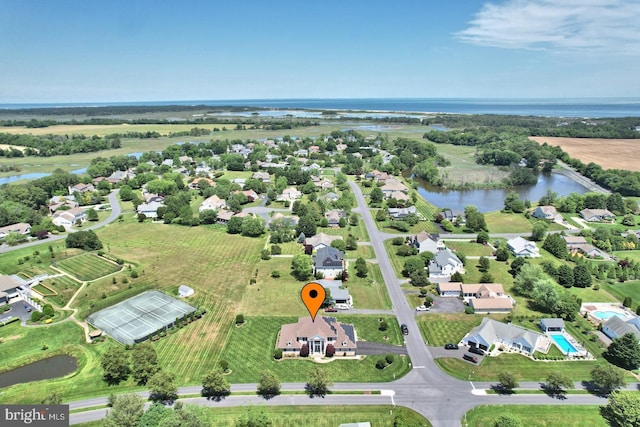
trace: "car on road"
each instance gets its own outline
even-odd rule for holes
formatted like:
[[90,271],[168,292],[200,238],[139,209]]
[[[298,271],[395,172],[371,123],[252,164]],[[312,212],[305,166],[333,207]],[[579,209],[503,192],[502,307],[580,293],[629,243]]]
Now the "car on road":
[[406,324],[401,324],[400,328],[403,335],[408,335],[409,333],[409,332],[408,328]]
[[327,312],[337,312],[338,310],[336,308],[330,307],[326,307],[324,311]]
[[457,344],[450,343],[446,343],[444,347],[445,349],[450,350],[457,350],[459,348]]
[[470,347],[468,351],[471,353],[473,353],[479,355],[484,356],[485,352],[481,348],[475,347]]
[[420,312],[425,311],[429,311],[429,308],[423,305],[421,306],[416,307],[416,311]]
[[472,354],[466,353],[463,355],[463,359],[470,361],[473,363],[477,363],[478,362],[478,358]]
[[349,304],[343,303],[338,303],[334,305],[334,308],[338,310],[348,310],[352,307],[349,306]]

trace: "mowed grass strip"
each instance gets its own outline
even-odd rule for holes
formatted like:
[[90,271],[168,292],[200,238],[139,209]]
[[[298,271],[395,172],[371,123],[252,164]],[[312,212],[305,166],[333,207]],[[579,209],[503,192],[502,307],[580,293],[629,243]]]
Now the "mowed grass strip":
[[612,285],[605,285],[604,288],[606,290],[617,297],[622,302],[626,296],[631,297],[634,304],[640,304],[640,281],[629,281],[624,283],[616,283]]
[[601,406],[596,405],[487,405],[476,407],[469,411],[461,422],[461,425],[467,425],[471,427],[482,427],[494,425],[497,418],[501,415],[511,416],[518,419],[523,426],[534,427],[554,427],[558,426],[569,427],[605,427],[610,425],[602,416],[600,410]]
[[444,240],[445,245],[452,250],[465,255],[466,256],[483,256],[487,257],[492,255],[492,250],[490,246],[477,243],[475,241],[463,240]]
[[55,295],[47,296],[44,298],[59,306],[64,306],[77,290],[80,286],[80,283],[66,275],[56,277],[47,279],[42,283],[57,293]]
[[115,272],[121,270],[121,266],[98,256],[92,253],[87,253],[65,259],[57,262],[55,266],[61,270],[82,281],[91,281]]
[[423,337],[429,346],[442,346],[447,343],[457,343],[472,329],[480,324],[482,320],[482,316],[462,314],[451,314],[429,313],[429,316],[420,316],[418,319],[418,324]]
[[[368,356],[363,360],[342,360],[338,358],[326,364],[316,364],[310,358],[296,359],[290,359],[284,358],[279,361],[273,360],[273,354],[276,342],[276,338],[283,324],[297,322],[298,317],[272,317],[257,316],[246,318],[246,323],[238,329],[234,327],[229,340],[222,354],[222,359],[228,361],[232,373],[226,377],[231,383],[249,383],[259,381],[260,373],[266,370],[272,370],[282,382],[306,382],[311,368],[318,366],[327,371],[332,381],[365,382],[390,381],[407,373],[409,369],[409,358],[396,356],[394,363],[382,370],[375,368],[375,362],[380,358],[376,356]],[[360,326],[359,316],[348,317],[340,316],[341,319],[353,319],[357,334],[361,328],[365,336],[370,326]],[[379,321],[375,315],[372,320],[365,321],[371,323]]]

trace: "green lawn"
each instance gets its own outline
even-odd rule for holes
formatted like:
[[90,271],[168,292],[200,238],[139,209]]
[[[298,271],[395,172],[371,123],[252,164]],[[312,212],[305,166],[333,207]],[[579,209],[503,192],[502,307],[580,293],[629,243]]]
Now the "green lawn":
[[43,284],[56,292],[54,295],[46,296],[46,300],[50,301],[61,307],[65,305],[77,290],[80,286],[80,283],[66,275],[44,280]]
[[[294,254],[304,253],[304,246],[295,240],[290,242],[280,243],[276,244],[281,247],[283,255],[296,255]],[[270,249],[273,244],[269,244],[268,246]]]
[[357,277],[354,267],[354,262],[349,265],[349,280],[344,284],[349,287],[349,291],[354,300],[354,305],[356,308],[371,309],[391,309],[391,303],[379,266],[375,264],[367,263],[369,274],[364,278]]
[[613,285],[606,284],[602,287],[604,289],[612,294],[617,297],[619,301],[623,301],[626,296],[631,297],[635,304],[640,304],[640,281],[629,281],[624,283],[616,283]]
[[491,256],[493,252],[490,246],[477,243],[473,240],[444,240],[445,245],[449,248],[453,250],[466,256]]
[[[326,414],[339,414],[339,423],[355,423],[369,420],[377,427],[395,427],[394,420],[398,416],[414,425],[420,425],[426,427],[432,426],[425,418],[411,409],[399,406],[394,407],[381,405],[350,406],[332,405],[284,406],[268,405],[264,404],[252,408],[262,413],[270,420],[272,427],[288,427],[308,425],[309,419],[313,419],[313,427],[336,427],[336,417],[330,417]],[[245,416],[248,410],[249,406],[227,407],[204,407],[200,406],[197,411],[211,426],[222,427],[233,427],[237,425],[237,421]],[[100,421],[78,424],[79,427],[101,427],[104,422]],[[181,399],[185,404],[189,404],[189,399]]]
[[339,235],[346,239],[349,235],[353,235],[358,241],[369,241],[369,237],[367,232],[366,227],[360,215],[358,215],[358,223],[355,227],[348,224],[343,228],[337,227],[317,227],[317,233],[323,232],[330,235]]
[[472,329],[481,323],[483,316],[463,314],[451,314],[429,313],[428,316],[422,316],[418,318],[418,325],[425,341],[430,346],[442,346],[446,343],[457,343]]
[[485,220],[490,233],[501,233],[530,232],[532,228],[532,224],[521,214],[509,213],[504,213],[496,210],[495,212],[485,213]]
[[443,155],[446,159],[450,161],[451,165],[443,168],[439,168],[440,175],[448,184],[456,186],[465,185],[488,185],[500,182],[503,178],[507,177],[508,173],[500,170],[498,167],[479,164],[475,162],[475,148],[470,146],[466,146],[447,144],[436,144],[437,152]]
[[393,245],[393,239],[389,239],[384,241],[384,246],[387,253],[388,253],[389,259],[393,267],[397,277],[403,277],[401,273],[403,268],[406,257],[403,257],[396,254],[398,249],[401,245]]
[[461,421],[461,425],[467,425],[471,427],[480,427],[491,426],[500,415],[508,415],[517,418],[523,426],[534,427],[554,427],[558,426],[569,427],[606,427],[610,424],[600,415],[600,406],[595,405],[487,405],[476,407],[469,411]]
[[618,259],[622,260],[626,258],[628,258],[628,259],[636,262],[640,262],[640,250],[626,250],[622,251],[615,251],[611,253],[616,256]]
[[109,274],[114,273],[122,269],[122,266],[91,253],[87,253],[62,260],[55,263],[55,267],[82,281],[92,281]]
[[[257,382],[262,371],[267,370],[273,371],[282,382],[305,382],[309,371],[315,364],[309,359],[283,359],[277,362],[273,358],[276,338],[282,324],[297,322],[297,317],[257,317],[247,317],[244,326],[233,329],[221,358],[229,362],[232,373],[227,377],[230,382],[235,383]],[[328,371],[330,378],[334,381],[360,381],[364,382],[383,381],[389,381],[402,376],[409,371],[409,359],[405,357],[397,357],[395,362],[383,370],[375,369],[375,363],[379,357],[371,356],[361,361],[351,360],[336,360],[319,366]],[[363,338],[372,340],[369,333],[377,333],[374,325],[378,323],[378,316],[339,316],[342,321],[353,321],[358,335],[362,334]],[[396,335],[400,336],[396,324],[386,332],[391,336]],[[396,321],[390,316],[388,322],[390,326]]]

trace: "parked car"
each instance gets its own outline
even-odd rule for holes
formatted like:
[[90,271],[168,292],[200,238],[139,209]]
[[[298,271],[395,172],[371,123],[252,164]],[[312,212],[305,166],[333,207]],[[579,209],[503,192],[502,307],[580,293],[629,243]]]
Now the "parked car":
[[444,348],[448,350],[452,350],[456,349],[457,350],[459,348],[457,344],[450,343],[446,343],[444,347]]
[[429,308],[423,305],[421,306],[416,307],[416,311],[420,312],[423,311],[429,311]]
[[408,335],[409,333],[409,332],[408,328],[406,324],[401,324],[400,328],[403,335]]
[[343,303],[338,303],[334,305],[334,308],[340,310],[348,310],[352,307],[349,306],[349,304]]
[[470,361],[474,363],[477,363],[478,361],[477,357],[471,354],[467,353],[466,352],[463,356],[463,359]]
[[485,351],[478,347],[470,347],[468,351],[471,353],[477,354],[483,356],[485,355]]
[[332,307],[326,307],[324,311],[327,312],[337,312],[338,310],[336,308]]

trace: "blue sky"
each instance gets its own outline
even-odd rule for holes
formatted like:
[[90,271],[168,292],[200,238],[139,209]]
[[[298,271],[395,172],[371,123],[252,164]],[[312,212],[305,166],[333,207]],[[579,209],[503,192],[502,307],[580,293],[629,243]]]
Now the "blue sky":
[[296,98],[368,98],[409,97],[414,98],[639,97],[640,89],[640,0],[485,0],[313,1],[166,1],[0,0],[0,103]]

